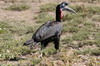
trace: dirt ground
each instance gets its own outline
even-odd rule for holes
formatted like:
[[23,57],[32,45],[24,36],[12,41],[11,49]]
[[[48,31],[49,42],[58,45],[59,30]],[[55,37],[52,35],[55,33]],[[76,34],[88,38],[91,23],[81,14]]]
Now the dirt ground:
[[[27,3],[27,0],[24,1],[20,0],[15,0],[17,1],[11,0],[0,0],[0,21],[6,20],[13,21],[24,21],[25,24],[29,25],[33,26],[31,25],[35,25],[37,24],[35,19],[33,18],[38,15],[39,11],[39,7],[43,4],[50,3],[50,2],[52,3],[56,2],[54,3],[59,3],[63,1],[66,1],[64,0],[48,0],[50,1],[46,0],[29,0]],[[65,46],[61,46],[62,49],[60,50],[62,51],[56,54],[44,57],[42,59],[39,65],[38,63],[36,66],[96,66],[100,66],[100,56],[96,56],[84,55],[74,55],[74,54],[73,50],[75,49],[69,48],[67,50],[63,50],[67,48]],[[36,58],[38,58],[39,52],[36,53],[28,54],[24,56],[21,56],[22,59],[18,61],[0,61],[0,66],[33,66],[35,65],[31,65],[33,60]],[[20,3],[23,2],[31,6],[32,7],[28,10],[24,11],[14,11],[6,10],[4,9],[13,4],[12,2],[16,3]],[[98,3],[94,1],[94,3],[83,2],[78,2],[76,1],[75,3],[75,0],[71,0],[67,1],[70,2],[70,3],[75,5],[76,4],[84,4],[88,6],[89,5],[93,5],[91,4],[95,5],[100,6],[100,5],[99,1]],[[62,40],[65,36],[65,35],[64,33],[61,37]],[[100,28],[100,22],[96,22],[97,26],[98,24]],[[17,37],[15,38],[20,40],[20,37],[19,36],[15,36]],[[71,62],[72,64],[71,63],[70,65],[70,61],[73,60],[73,62]],[[62,60],[66,58],[68,60]],[[68,32],[67,35],[70,35]],[[95,65],[96,62],[98,64],[96,65]],[[91,0],[90,0],[90,2],[93,1]],[[95,64],[93,65],[92,63],[93,63]],[[38,60],[39,62],[39,59]]]

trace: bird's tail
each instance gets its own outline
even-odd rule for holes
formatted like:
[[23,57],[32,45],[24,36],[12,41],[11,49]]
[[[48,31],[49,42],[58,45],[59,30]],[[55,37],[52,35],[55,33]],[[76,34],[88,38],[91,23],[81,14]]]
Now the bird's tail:
[[22,45],[26,46],[31,44],[35,41],[32,39],[27,41]]

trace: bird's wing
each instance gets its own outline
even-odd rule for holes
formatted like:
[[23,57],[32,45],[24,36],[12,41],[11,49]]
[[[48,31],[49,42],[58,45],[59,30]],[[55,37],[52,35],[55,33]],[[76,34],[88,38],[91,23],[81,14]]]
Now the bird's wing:
[[61,32],[62,24],[58,23],[54,22],[56,23],[50,22],[48,22],[44,24],[37,30],[35,34],[34,33],[35,39],[38,39],[36,40],[41,41],[45,39],[49,38],[56,35],[61,34]]

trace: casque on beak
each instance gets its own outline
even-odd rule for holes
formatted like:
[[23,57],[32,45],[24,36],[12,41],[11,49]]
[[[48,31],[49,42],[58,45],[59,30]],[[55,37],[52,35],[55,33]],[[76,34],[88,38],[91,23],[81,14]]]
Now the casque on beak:
[[63,11],[68,11],[74,13],[76,13],[72,8],[68,7],[68,3],[64,2],[60,4],[60,9]]
[[71,8],[67,6],[62,9],[63,10],[67,10],[68,11],[76,14],[75,10],[74,10]]

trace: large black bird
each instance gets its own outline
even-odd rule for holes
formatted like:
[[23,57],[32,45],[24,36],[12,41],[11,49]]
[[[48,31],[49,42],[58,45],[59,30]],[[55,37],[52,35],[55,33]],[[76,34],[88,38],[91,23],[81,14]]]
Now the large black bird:
[[76,13],[72,8],[68,7],[68,3],[66,2],[62,2],[62,3],[57,5],[56,10],[56,20],[54,21],[49,21],[43,24],[33,35],[31,39],[31,40],[28,41],[23,44],[26,45],[33,45],[31,44],[35,45],[40,42],[41,42],[41,50],[46,47],[49,42],[54,42],[55,45],[54,46],[57,51],[59,49],[59,45],[60,37],[62,30],[61,17],[62,19],[62,11],[65,10],[70,11],[68,12]]

